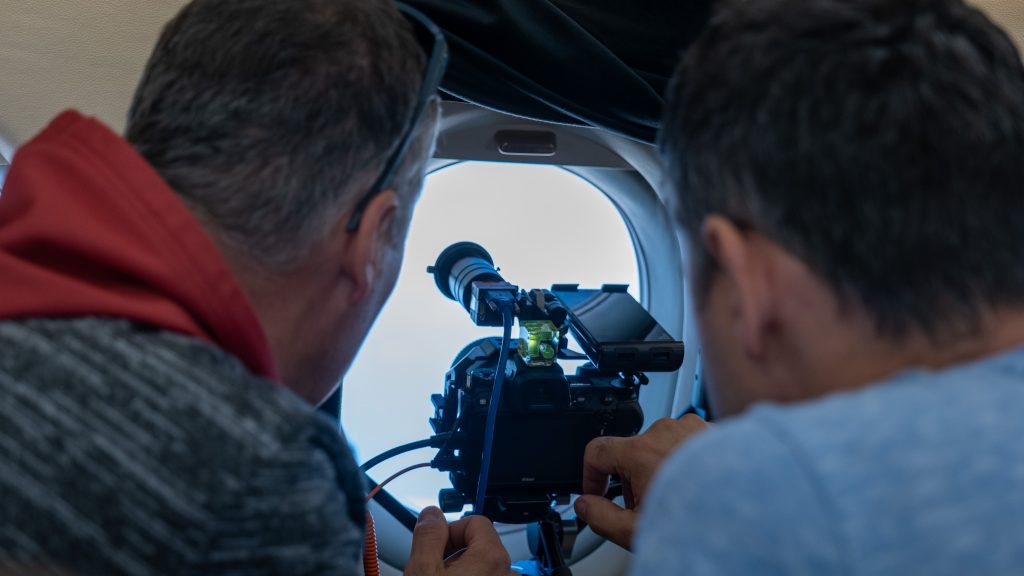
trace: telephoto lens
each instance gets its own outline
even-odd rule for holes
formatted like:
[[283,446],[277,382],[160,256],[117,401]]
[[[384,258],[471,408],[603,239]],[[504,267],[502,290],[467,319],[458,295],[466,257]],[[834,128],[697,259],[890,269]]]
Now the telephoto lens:
[[438,289],[447,297],[458,302],[469,312],[472,298],[472,283],[477,282],[505,282],[495,267],[491,255],[481,246],[472,242],[459,242],[448,247],[440,254],[434,266],[428,267],[427,272],[433,274]]

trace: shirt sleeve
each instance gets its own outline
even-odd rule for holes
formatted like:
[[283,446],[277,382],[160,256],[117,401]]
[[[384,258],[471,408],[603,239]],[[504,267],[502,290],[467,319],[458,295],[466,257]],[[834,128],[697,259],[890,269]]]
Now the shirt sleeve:
[[677,450],[657,475],[643,507],[634,546],[635,556],[631,574],[647,576],[683,574],[690,576],[844,574],[840,543],[827,496],[785,435],[770,422],[743,417],[738,421],[722,424]]
[[213,507],[215,529],[202,558],[197,559],[194,572],[230,575],[305,575],[309,574],[362,575],[361,557],[364,528],[363,485],[356,475],[355,466],[340,434],[324,423],[314,422],[308,426],[302,426],[279,448],[261,456],[251,466],[244,485],[224,492],[225,500]]

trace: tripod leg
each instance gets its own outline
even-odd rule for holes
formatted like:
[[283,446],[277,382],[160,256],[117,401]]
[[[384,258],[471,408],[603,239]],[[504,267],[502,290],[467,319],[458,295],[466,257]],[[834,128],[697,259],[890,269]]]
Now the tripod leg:
[[556,513],[540,522],[539,563],[545,574],[549,576],[572,576],[572,573],[566,562],[561,541],[561,519]]

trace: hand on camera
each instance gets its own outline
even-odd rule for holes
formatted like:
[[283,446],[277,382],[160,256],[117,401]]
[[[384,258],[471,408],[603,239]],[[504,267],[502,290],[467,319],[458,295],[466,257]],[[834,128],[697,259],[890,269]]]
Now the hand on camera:
[[450,524],[438,508],[430,507],[422,511],[414,530],[412,548],[404,576],[448,576],[473,575],[490,576],[494,575],[507,576],[512,573],[510,558],[491,522],[483,516],[471,516]]
[[[690,414],[680,419],[662,419],[657,421],[643,434],[631,438],[604,437],[598,438],[589,443],[586,449],[584,460],[583,496],[577,499],[575,506],[578,517],[588,523],[594,532],[625,548],[630,550],[637,514],[645,494],[655,473],[661,464],[678,445],[706,428],[707,424],[696,415]],[[603,496],[607,491],[610,475],[616,475],[621,479],[626,508],[624,509]]]

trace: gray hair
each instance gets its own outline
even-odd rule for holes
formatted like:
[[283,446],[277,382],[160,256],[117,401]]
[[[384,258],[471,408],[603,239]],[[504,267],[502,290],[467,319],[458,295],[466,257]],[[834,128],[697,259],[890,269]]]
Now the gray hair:
[[[389,0],[193,0],[166,26],[147,65],[130,110],[126,137],[220,241],[262,267],[282,269],[302,258],[353,207],[373,183],[411,119],[425,58],[408,24]],[[418,129],[419,135],[399,168],[392,187],[411,202],[422,186],[424,162],[431,156],[438,110],[430,105]]]

